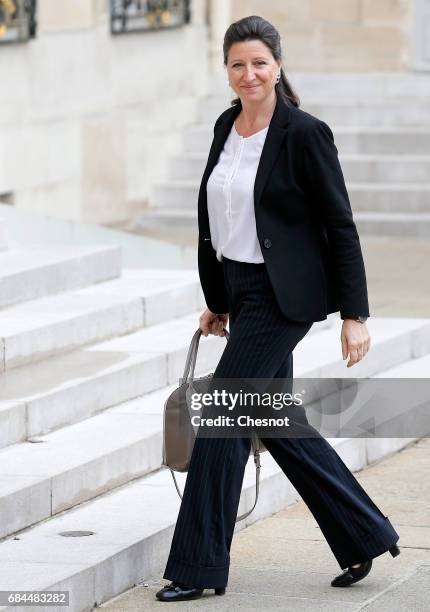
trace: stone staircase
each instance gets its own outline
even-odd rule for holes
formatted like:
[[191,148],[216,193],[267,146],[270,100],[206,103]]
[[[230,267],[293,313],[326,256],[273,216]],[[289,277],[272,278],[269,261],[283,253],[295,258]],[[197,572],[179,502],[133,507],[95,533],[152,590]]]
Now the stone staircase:
[[[0,379],[0,590],[70,590],[70,611],[85,611],[119,593],[155,571],[163,571],[180,503],[169,469],[162,467],[162,421],[164,402],[182,375],[189,344],[205,306],[197,271],[121,269],[121,254],[118,247],[75,249],[11,246],[0,255],[0,340],[2,349]],[[369,319],[373,349],[351,372],[342,360],[339,336],[341,321],[335,315],[315,324],[294,352],[295,377],[428,376],[430,361],[430,319]],[[254,513],[236,525],[236,531],[298,500],[297,493],[268,453],[262,453],[261,495]],[[408,443],[410,439],[345,439],[329,440],[351,469],[357,470]],[[196,373],[197,377],[214,370],[227,342],[223,337],[201,338]],[[243,512],[253,504],[255,471],[251,457],[247,465],[239,512]],[[179,484],[184,485],[186,474],[179,474]]]
[[[430,230],[430,83],[424,74],[300,74],[292,75],[290,79],[301,100],[301,108],[327,122],[333,131],[359,233],[373,235],[429,237]],[[200,102],[198,121],[184,132],[183,150],[169,160],[168,181],[154,186],[152,206],[137,220],[140,232],[167,237],[177,234],[187,243],[197,244],[197,194],[213,133],[213,124],[221,112],[229,106],[230,92],[225,86],[225,79],[214,79],[212,94]]]

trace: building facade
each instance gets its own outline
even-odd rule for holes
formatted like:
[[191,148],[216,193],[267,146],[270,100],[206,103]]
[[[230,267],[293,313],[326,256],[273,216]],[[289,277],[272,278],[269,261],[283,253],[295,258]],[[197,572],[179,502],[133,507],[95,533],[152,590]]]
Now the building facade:
[[124,223],[148,205],[153,183],[166,179],[168,155],[180,151],[184,127],[196,121],[199,100],[211,90],[212,76],[223,72],[222,41],[225,30],[232,21],[250,14],[258,14],[273,22],[282,34],[286,71],[327,72],[417,71],[430,69],[430,0],[286,0],[282,3],[257,0],[210,0],[171,1],[169,10],[159,8],[161,3],[132,0],[125,15],[117,0],[36,0],[33,13],[23,14],[23,0],[0,0],[0,81],[2,85],[0,100],[0,201],[21,208],[67,219],[115,225]]

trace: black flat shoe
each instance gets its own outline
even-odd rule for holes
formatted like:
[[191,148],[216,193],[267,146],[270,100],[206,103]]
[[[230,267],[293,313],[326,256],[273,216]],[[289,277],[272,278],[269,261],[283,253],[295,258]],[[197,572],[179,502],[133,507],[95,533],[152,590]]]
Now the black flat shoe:
[[[157,599],[161,601],[175,601],[195,599],[199,598],[202,596],[204,589],[184,585],[172,580],[171,584],[167,585],[160,590],[156,594]],[[225,587],[214,588],[216,596],[225,594]]]
[[371,569],[372,565],[372,560],[364,562],[358,567],[349,567],[342,572],[342,573],[332,580],[331,586],[336,587],[345,587],[355,583],[361,580],[368,575]]
[[401,551],[400,550],[396,544],[391,547],[390,547],[389,551],[392,556],[395,557],[399,555]]
[[[337,587],[341,587],[348,586],[362,579],[367,576],[371,569],[372,565],[372,560],[368,560],[370,561],[363,562],[358,568],[350,567],[344,570],[343,573],[338,576],[331,582],[331,586]],[[390,554],[394,557],[398,556],[401,552],[397,545],[395,544],[389,548]]]

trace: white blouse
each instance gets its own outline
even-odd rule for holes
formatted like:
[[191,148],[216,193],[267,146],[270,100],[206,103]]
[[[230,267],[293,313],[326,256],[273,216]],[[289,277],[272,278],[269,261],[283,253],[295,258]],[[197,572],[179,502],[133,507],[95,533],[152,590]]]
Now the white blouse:
[[221,261],[223,256],[237,261],[255,263],[264,263],[261,248],[257,237],[253,193],[256,174],[262,150],[269,126],[248,137],[239,136],[234,124],[226,140],[218,161],[207,182],[207,196],[208,212],[212,246],[216,251],[217,260]]

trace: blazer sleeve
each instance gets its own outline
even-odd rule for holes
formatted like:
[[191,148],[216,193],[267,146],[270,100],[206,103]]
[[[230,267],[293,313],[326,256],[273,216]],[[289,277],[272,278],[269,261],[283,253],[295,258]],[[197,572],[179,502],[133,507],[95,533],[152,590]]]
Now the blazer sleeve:
[[[199,210],[205,209],[205,220],[202,228],[199,221],[198,256],[198,269],[200,282],[205,299],[207,307],[211,312],[219,314],[224,314],[229,312],[229,302],[225,284],[223,264],[217,259],[215,251],[210,241],[209,220],[207,209],[207,197],[206,190],[207,180],[205,169],[200,186],[198,199],[200,203],[205,202],[205,205],[199,204]],[[221,114],[214,125],[214,136],[216,129],[222,118]],[[212,142],[208,156],[208,160],[212,150],[214,140]]]
[[369,316],[368,294],[365,269],[359,237],[353,218],[351,206],[337,152],[332,131],[324,121],[318,120],[308,127],[304,139],[304,161],[306,175],[313,203],[326,230],[331,262],[333,269],[341,316],[348,315]]

